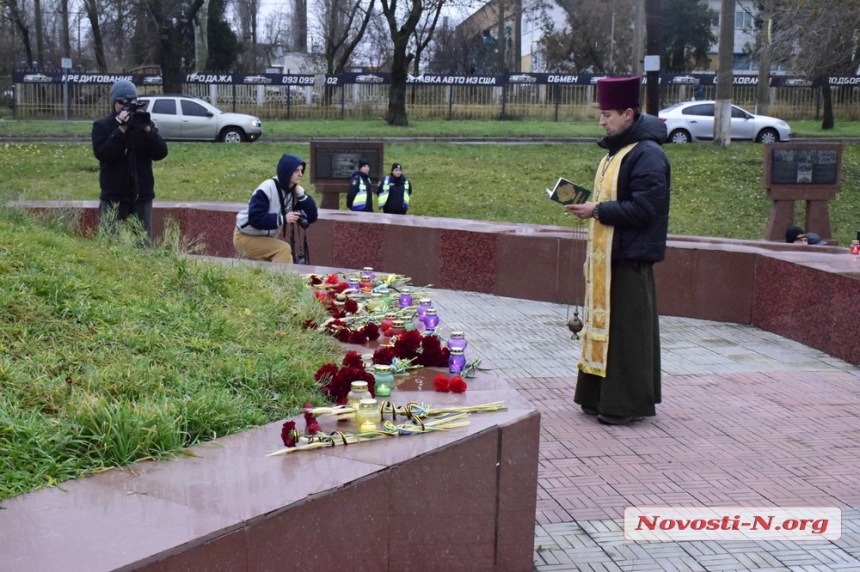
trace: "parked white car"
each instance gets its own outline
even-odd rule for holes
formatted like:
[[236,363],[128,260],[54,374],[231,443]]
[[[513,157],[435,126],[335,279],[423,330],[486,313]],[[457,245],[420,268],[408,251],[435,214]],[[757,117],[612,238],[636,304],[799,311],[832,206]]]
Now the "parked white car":
[[243,81],[247,84],[269,84],[272,82],[271,78],[259,75],[254,75],[250,76],[246,76]]
[[224,112],[207,102],[196,97],[181,95],[147,95],[139,97],[139,101],[146,105],[145,111],[149,112],[162,137],[169,140],[239,142],[253,142],[260,138],[262,131],[261,121],[257,117],[244,114]]
[[143,78],[143,84],[148,85],[162,85],[162,76],[158,75],[159,76],[148,76]]
[[28,74],[23,77],[23,81],[26,83],[49,83],[53,80],[51,77],[43,74]]
[[671,82],[672,84],[689,85],[695,85],[699,83],[698,79],[692,76],[686,75],[682,76],[676,76],[672,78]]
[[[695,141],[713,139],[715,106],[715,101],[688,101],[673,105],[660,111],[657,116],[666,123],[670,143],[687,143]],[[791,129],[785,121],[772,117],[752,114],[741,108],[733,105],[731,111],[731,140],[763,142],[768,143],[791,140]]]
[[356,76],[355,81],[359,83],[382,83],[384,80],[384,78],[380,76],[372,74],[365,74]]
[[525,74],[518,74],[509,76],[509,82],[514,83],[534,83],[538,79],[531,75]]

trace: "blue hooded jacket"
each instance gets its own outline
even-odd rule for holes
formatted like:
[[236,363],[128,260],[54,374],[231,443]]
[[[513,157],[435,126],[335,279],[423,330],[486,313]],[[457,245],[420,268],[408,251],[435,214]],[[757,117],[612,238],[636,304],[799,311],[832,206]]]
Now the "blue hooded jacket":
[[[277,236],[283,224],[281,215],[294,210],[302,212],[308,223],[314,223],[318,217],[318,211],[314,199],[306,193],[297,199],[289,187],[289,180],[293,173],[299,166],[306,167],[306,163],[295,155],[285,154],[279,161],[276,171],[277,177],[263,181],[253,193],[248,206],[237,215],[237,227],[241,233],[257,236]],[[278,184],[283,194],[283,206],[282,204]]]

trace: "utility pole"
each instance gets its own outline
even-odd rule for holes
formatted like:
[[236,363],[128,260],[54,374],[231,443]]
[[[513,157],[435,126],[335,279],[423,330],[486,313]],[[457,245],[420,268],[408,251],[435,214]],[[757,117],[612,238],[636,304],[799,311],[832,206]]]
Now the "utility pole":
[[716,79],[716,97],[714,131],[714,143],[726,148],[730,145],[731,137],[731,104],[733,73],[734,31],[734,19],[735,0],[721,0],[720,29],[718,63],[718,69]]
[[641,77],[643,73],[644,43],[645,30],[646,26],[644,0],[635,0],[635,18],[633,32],[633,55],[632,76]]
[[[660,55],[660,39],[661,31],[660,0],[644,0],[646,24],[646,52],[647,56],[656,57],[658,62]],[[646,90],[646,101],[645,112],[651,115],[657,116],[659,111],[659,69],[646,72],[647,81]]]
[[759,52],[759,69],[757,89],[756,114],[767,115],[769,110],[770,98],[770,88],[769,84],[770,76],[771,50],[771,19],[770,2],[766,0],[762,5],[762,10],[761,17],[763,25],[758,34]]

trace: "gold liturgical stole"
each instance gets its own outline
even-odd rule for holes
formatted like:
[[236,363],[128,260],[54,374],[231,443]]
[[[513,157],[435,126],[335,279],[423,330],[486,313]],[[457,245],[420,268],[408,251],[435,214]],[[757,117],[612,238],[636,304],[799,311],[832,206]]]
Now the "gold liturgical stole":
[[[612,273],[611,258],[614,233],[614,226],[601,223],[593,218],[589,221],[588,240],[584,270],[586,280],[581,360],[578,368],[586,373],[606,378],[606,372],[609,341],[610,307],[610,292]],[[597,203],[617,200],[617,186],[621,163],[624,157],[637,143],[633,143],[624,147],[614,155],[606,154],[599,165],[594,184],[594,196]]]

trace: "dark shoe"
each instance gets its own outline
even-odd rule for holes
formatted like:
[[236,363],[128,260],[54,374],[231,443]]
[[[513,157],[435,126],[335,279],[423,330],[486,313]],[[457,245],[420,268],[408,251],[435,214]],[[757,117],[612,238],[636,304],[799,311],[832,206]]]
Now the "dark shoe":
[[598,420],[601,424],[614,425],[624,425],[628,424],[632,422],[641,421],[644,417],[625,416],[598,415]]
[[583,405],[582,404],[581,408],[583,412],[587,415],[592,416],[598,416],[599,414],[598,410],[595,408]]

